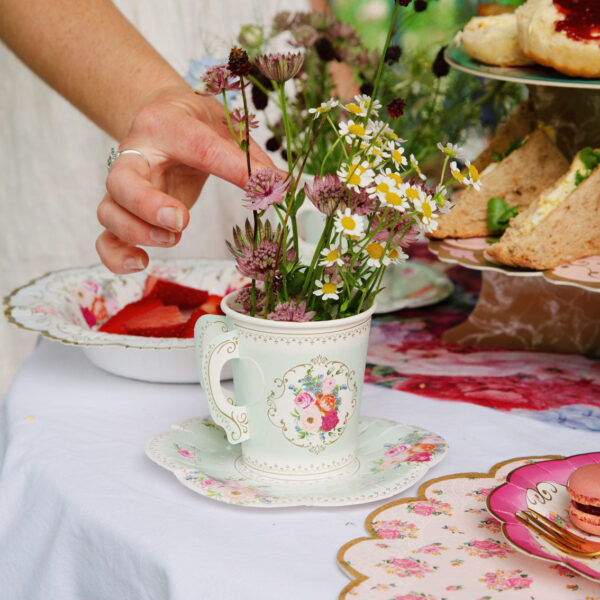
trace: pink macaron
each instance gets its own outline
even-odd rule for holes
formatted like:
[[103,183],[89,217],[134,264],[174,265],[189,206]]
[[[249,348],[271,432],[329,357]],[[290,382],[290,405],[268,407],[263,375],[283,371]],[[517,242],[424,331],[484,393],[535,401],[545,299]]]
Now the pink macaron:
[[571,498],[569,505],[569,514],[573,525],[582,530],[595,535],[600,535],[600,464],[590,464],[574,470],[571,474],[567,483],[568,492]]

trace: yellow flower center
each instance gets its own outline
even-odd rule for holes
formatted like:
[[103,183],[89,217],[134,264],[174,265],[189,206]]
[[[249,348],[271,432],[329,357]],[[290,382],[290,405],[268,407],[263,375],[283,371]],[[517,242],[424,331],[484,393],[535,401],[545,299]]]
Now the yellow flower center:
[[373,242],[367,245],[366,250],[370,258],[375,259],[380,259],[384,253],[384,249],[382,245],[375,242]]
[[406,191],[406,195],[409,199],[414,201],[415,200],[419,198],[419,194],[418,190],[409,187]]
[[354,103],[350,103],[346,105],[346,109],[350,112],[356,114],[361,114],[363,111],[362,107]]
[[394,206],[398,206],[402,204],[402,197],[397,194],[393,192],[390,192],[385,195],[386,202],[391,205]]
[[387,193],[389,190],[389,186],[387,183],[383,182],[379,184],[378,184],[376,188],[376,191],[382,193]]
[[326,257],[326,260],[331,262],[337,260],[339,257],[339,251],[340,250],[336,249],[329,252]]
[[479,179],[479,173],[476,167],[475,166],[471,164],[468,169],[471,177],[474,182],[477,182]]
[[393,158],[395,162],[401,163],[402,161],[403,156],[401,152],[398,150],[394,150],[392,153]]
[[427,218],[431,218],[432,214],[432,208],[430,203],[428,202],[423,202],[421,210],[422,210],[422,214]]
[[337,292],[337,285],[331,282],[327,282],[323,284],[322,288],[323,294],[333,294]]
[[348,130],[351,134],[359,136],[364,136],[366,132],[366,130],[362,125],[358,124],[353,124],[348,127]]
[[397,250],[395,249],[393,249],[388,255],[390,259],[394,260],[398,258],[399,258],[399,254]]
[[398,174],[396,173],[391,173],[390,172],[389,177],[395,181],[397,185],[399,185],[403,183],[402,177]]
[[460,182],[464,182],[465,178],[458,170],[453,170],[452,173],[456,180]]
[[350,172],[349,172],[346,178],[347,183],[351,185],[360,185],[361,181],[360,175],[356,173],[356,169],[354,169]]
[[344,229],[352,231],[356,228],[356,224],[353,218],[349,216],[345,216],[341,218],[341,224]]

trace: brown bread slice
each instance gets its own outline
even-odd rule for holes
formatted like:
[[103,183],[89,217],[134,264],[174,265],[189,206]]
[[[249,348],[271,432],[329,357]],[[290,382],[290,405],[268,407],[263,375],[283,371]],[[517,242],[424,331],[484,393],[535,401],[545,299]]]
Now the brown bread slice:
[[537,130],[531,135],[526,143],[499,163],[493,171],[482,176],[480,181],[481,187],[480,192],[471,187],[463,190],[451,211],[440,217],[438,228],[428,236],[439,239],[448,237],[465,238],[491,235],[487,223],[487,207],[489,198],[496,196],[504,199],[510,207],[518,204],[520,212],[538,197],[541,192],[567,171],[569,164],[563,155],[542,130]]
[[528,210],[514,218],[498,243],[491,245],[487,253],[500,262],[507,265],[542,270],[549,269],[585,256],[600,254],[600,168],[598,168],[536,226],[526,233],[522,231],[525,221],[536,210],[537,202],[531,205]]
[[472,162],[480,172],[492,162],[494,153],[504,154],[515,140],[522,140],[534,130],[537,126],[537,121],[531,100],[522,101],[518,109],[510,116],[506,122],[497,129],[489,144]]

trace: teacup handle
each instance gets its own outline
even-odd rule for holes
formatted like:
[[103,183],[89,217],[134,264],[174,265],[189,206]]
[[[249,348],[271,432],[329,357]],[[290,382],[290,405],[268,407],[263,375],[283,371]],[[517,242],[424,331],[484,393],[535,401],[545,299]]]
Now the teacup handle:
[[220,316],[205,315],[201,317],[196,323],[195,329],[196,351],[200,382],[204,391],[207,395],[210,414],[216,424],[222,426],[226,433],[228,441],[232,444],[240,443],[249,438],[247,411],[245,407],[236,406],[233,392],[224,389],[220,384],[222,368],[230,359],[239,358],[238,333],[234,330],[230,331],[225,318]]

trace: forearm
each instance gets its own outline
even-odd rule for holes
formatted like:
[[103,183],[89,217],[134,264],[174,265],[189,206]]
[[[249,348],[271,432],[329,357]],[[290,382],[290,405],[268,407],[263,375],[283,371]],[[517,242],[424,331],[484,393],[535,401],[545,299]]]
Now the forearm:
[[108,0],[0,0],[0,36],[22,61],[95,123],[116,139],[122,139],[128,132],[134,117],[143,106],[165,89],[186,86],[185,82]]

